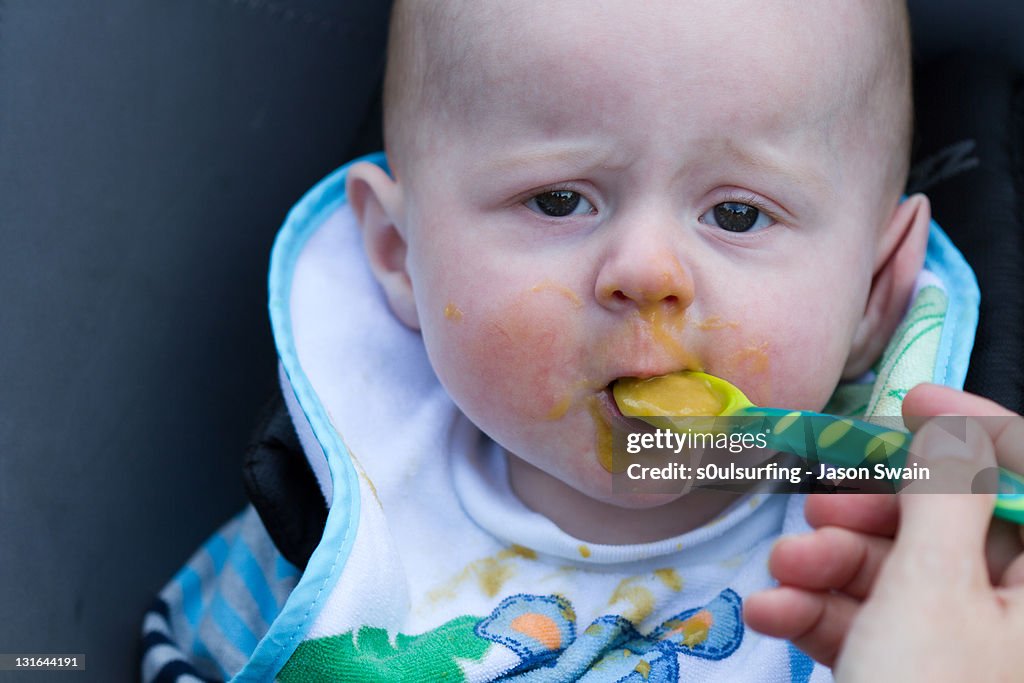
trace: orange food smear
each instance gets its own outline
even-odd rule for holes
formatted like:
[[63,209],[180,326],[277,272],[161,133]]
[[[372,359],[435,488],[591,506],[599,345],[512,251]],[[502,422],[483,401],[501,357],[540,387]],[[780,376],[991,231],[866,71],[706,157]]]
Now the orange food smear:
[[767,352],[767,342],[762,342],[761,344],[748,346],[740,350],[734,354],[734,360],[736,365],[744,368],[751,373],[758,374],[766,372],[769,367],[769,356]]
[[461,321],[463,317],[463,313],[455,304],[450,302],[446,306],[444,310],[445,319],[446,318],[455,322]]
[[557,401],[551,408],[546,416],[546,419],[551,420],[555,420],[559,419],[565,415],[571,405],[572,397],[571,395],[566,395]]
[[685,316],[674,312],[659,302],[642,307],[636,311],[639,318],[647,322],[650,335],[653,341],[668,352],[673,359],[681,366],[693,370],[701,370],[702,366],[697,356],[685,348],[679,338],[685,326]]
[[[611,428],[601,413],[599,402],[596,397],[591,397],[588,403],[588,409],[594,423],[596,433],[595,450],[599,462],[606,471],[615,473],[613,462],[613,438]],[[618,469],[624,471],[625,462]]]
[[550,291],[558,294],[565,298],[572,304],[574,308],[579,309],[583,307],[583,303],[581,299],[573,290],[566,286],[549,280],[545,280],[531,288],[531,292],[539,292]]
[[738,323],[734,321],[724,321],[717,315],[715,316],[711,316],[697,324],[698,329],[706,331],[711,331],[738,327]]

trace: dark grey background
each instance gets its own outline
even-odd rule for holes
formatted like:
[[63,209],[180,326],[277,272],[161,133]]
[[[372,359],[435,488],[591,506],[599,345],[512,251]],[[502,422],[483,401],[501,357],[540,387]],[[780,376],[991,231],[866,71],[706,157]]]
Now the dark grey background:
[[950,52],[968,50],[1010,61],[1024,71],[1024,3],[1019,0],[908,0],[912,21],[916,56],[926,60],[935,58]]
[[266,268],[271,241],[288,208],[311,184],[353,154],[381,78],[387,2],[219,0],[9,0],[0,7],[0,434],[0,652],[81,652],[87,655],[88,672],[53,675],[61,680],[123,681],[136,679],[138,635],[143,608],[203,539],[244,504],[239,468],[250,432],[277,379],[266,311]]
[[[315,180],[373,142],[374,100],[381,71],[387,2],[317,0],[0,0],[0,469],[0,652],[85,652],[87,673],[17,675],[17,680],[133,680],[136,676],[138,623],[147,602],[206,536],[244,504],[238,469],[248,434],[275,381],[275,363],[265,310],[265,271],[270,243],[287,209]],[[917,15],[918,55],[927,58],[966,44],[1010,57],[1024,70],[1024,2],[910,2]]]

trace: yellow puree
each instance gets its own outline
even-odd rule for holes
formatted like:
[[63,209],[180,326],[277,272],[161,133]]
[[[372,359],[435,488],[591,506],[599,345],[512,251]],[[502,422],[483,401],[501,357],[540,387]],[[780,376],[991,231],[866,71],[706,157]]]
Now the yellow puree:
[[626,378],[616,381],[613,391],[616,402],[624,414],[639,416],[718,416],[724,407],[723,401],[713,390],[708,381],[683,372],[644,379]]

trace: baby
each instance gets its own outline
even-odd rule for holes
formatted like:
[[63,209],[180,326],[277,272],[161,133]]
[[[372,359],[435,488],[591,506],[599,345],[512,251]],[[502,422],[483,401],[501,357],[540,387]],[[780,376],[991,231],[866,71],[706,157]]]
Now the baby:
[[[219,534],[164,591],[147,621],[154,642],[179,644],[178,672],[282,680],[486,680],[522,674],[528,680],[827,680],[830,672],[787,643],[744,629],[743,600],[774,583],[765,567],[778,536],[807,530],[801,497],[753,495],[740,500],[703,488],[680,493],[624,492],[613,487],[611,434],[637,426],[621,414],[610,391],[616,381],[699,369],[726,379],[759,405],[821,410],[842,380],[865,379],[893,338],[906,339],[908,310],[929,243],[929,203],[920,194],[900,201],[908,167],[912,117],[908,20],[900,0],[647,0],[643,2],[576,0],[397,0],[393,12],[384,100],[387,169],[360,161],[325,179],[293,211],[274,250],[271,305],[290,413],[331,511],[313,555],[288,555],[273,517],[301,504],[300,500],[247,512]],[[302,336],[340,321],[339,309],[358,320],[348,334],[368,355],[357,356],[327,333]],[[878,377],[899,374],[914,345],[887,355]],[[927,382],[941,360],[932,355],[904,379]],[[170,667],[166,648],[151,671]],[[369,395],[390,380],[383,402]]]
[[397,2],[395,6],[385,94],[385,139],[392,178],[372,164],[356,165],[349,173],[348,194],[363,229],[368,258],[396,316],[421,333],[434,370],[459,409],[508,452],[509,482],[522,502],[579,538],[604,543],[651,541],[694,529],[718,514],[729,499],[697,493],[669,500],[663,495],[614,493],[608,471],[608,430],[622,421],[608,389],[617,378],[657,376],[681,370],[702,370],[726,378],[758,405],[820,410],[842,378],[857,378],[877,359],[904,312],[924,255],[930,208],[921,195],[899,204],[909,159],[911,108],[907,17],[901,2],[640,3]]

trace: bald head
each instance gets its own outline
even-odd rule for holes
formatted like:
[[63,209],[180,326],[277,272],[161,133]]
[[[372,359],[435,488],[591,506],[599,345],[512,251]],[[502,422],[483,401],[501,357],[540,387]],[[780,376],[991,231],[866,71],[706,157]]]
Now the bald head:
[[[466,129],[494,94],[493,85],[523,76],[513,70],[513,58],[536,53],[539,41],[564,43],[563,63],[577,64],[599,50],[611,50],[620,63],[657,57],[657,40],[692,40],[697,50],[733,26],[744,25],[743,39],[774,38],[781,44],[799,45],[783,56],[770,49],[745,65],[732,65],[733,71],[786,69],[795,87],[810,77],[837,84],[833,91],[817,96],[829,98],[827,126],[848,128],[847,145],[862,149],[870,146],[872,170],[887,186],[902,190],[909,163],[912,116],[909,22],[904,0],[837,0],[813,3],[796,0],[768,3],[728,0],[713,4],[679,2],[623,3],[633,21],[628,25],[615,19],[620,7],[581,2],[573,13],[572,0],[551,5],[530,0],[512,0],[500,3],[471,0],[395,0],[390,30],[385,97],[385,141],[389,158],[398,173],[445,139],[437,135],[440,126]],[[707,30],[673,35],[664,28],[673,24],[667,17],[688,27],[706,22]],[[657,77],[666,78],[686,65],[663,64]],[[531,65],[533,78],[550,74],[549,65]],[[850,152],[839,143],[830,151],[837,156]],[[728,64],[722,64],[722,77],[731,77]],[[502,103],[505,107],[519,106],[514,100]]]

